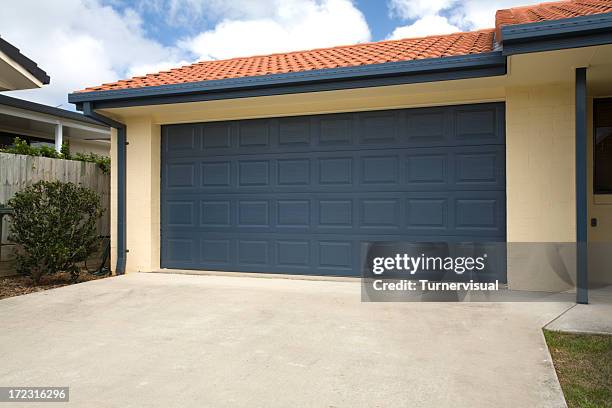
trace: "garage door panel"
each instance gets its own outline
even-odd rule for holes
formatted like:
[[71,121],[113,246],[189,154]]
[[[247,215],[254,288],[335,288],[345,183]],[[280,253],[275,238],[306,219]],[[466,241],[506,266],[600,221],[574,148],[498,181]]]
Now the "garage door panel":
[[408,235],[399,237],[395,235],[372,235],[364,236],[359,239],[344,235],[314,235],[305,240],[304,235],[288,234],[260,234],[238,238],[234,235],[209,234],[205,237],[195,240],[174,237],[169,240],[169,245],[164,250],[161,264],[162,268],[218,270],[253,272],[293,273],[321,275],[353,276],[358,274],[359,268],[361,244],[370,242],[393,241],[436,242],[440,241],[459,242],[483,241],[481,236],[468,236],[464,237],[428,235]]
[[245,148],[250,149],[255,147],[260,148],[267,148],[271,147],[270,138],[270,130],[271,120],[251,120],[249,121],[240,121],[238,131],[238,148]]
[[346,275],[359,273],[359,253],[362,242],[381,241],[505,241],[505,151],[503,129],[503,104],[483,104],[471,106],[459,106],[207,123],[190,125],[164,126],[162,136],[162,266],[175,268]]
[[455,130],[454,134],[457,141],[461,141],[465,143],[483,142],[487,142],[491,143],[500,142],[499,116],[504,114],[499,108],[493,108],[482,105],[473,105],[471,106],[463,106],[455,108],[454,113],[454,118]]
[[201,141],[198,145],[202,150],[222,152],[224,149],[228,149],[232,147],[232,128],[230,124],[225,122],[216,122],[218,123],[213,123],[206,126],[200,126]]
[[368,112],[357,116],[359,135],[358,141],[360,145],[368,146],[375,145],[379,145],[385,147],[400,144],[398,128],[400,111],[379,111],[377,112]]
[[308,117],[297,117],[293,118],[283,118],[278,120],[277,143],[278,147],[294,148],[307,147],[311,146],[313,137],[311,127],[312,118]]
[[359,184],[375,185],[396,186],[400,184],[400,155],[396,153],[386,152],[381,152],[373,155],[364,155],[358,156],[358,160],[360,171]]
[[224,160],[220,161],[212,161],[200,163],[200,186],[205,188],[216,187],[227,187],[231,188],[233,185],[232,174],[236,172],[232,170],[232,162],[228,160]]
[[452,138],[452,119],[450,109],[442,108],[424,108],[422,109],[416,109],[405,111],[404,115],[405,119],[405,126],[402,135],[408,145],[424,145],[431,146],[433,142],[441,145],[449,142]]
[[476,191],[413,192],[349,193],[308,193],[256,195],[252,194],[212,195],[210,199],[202,199],[198,196],[169,200],[165,203],[164,210],[167,214],[164,229],[168,231],[190,231],[195,234],[204,234],[212,232],[253,233],[282,232],[333,234],[340,232],[350,234],[383,234],[400,232],[414,234],[426,232],[449,235],[471,235],[478,234],[489,237],[497,237],[505,235],[505,193],[501,191]]
[[505,188],[505,152],[503,146],[472,146],[452,148],[404,149],[350,152],[301,153],[285,154],[281,160],[277,155],[237,156],[226,156],[222,159],[171,159],[166,162],[166,190],[175,193],[186,191],[194,193],[213,193],[232,192],[239,188],[241,192],[297,192],[354,191],[355,187],[362,191],[434,191],[442,189],[451,190],[488,190]]
[[344,146],[349,146],[353,145],[355,132],[354,129],[356,122],[353,114],[340,114],[338,115],[327,115],[319,119],[314,121],[314,127],[318,133],[315,133],[316,141],[315,143],[319,150],[326,148],[336,148]]
[[276,153],[286,153],[312,151],[335,151],[339,149],[386,149],[391,145],[398,147],[435,147],[476,146],[484,144],[504,144],[504,105],[499,103],[402,110],[380,111],[285,118],[279,118],[164,126],[163,130],[164,138],[162,149],[173,157],[192,157],[195,152],[201,157],[225,155],[270,153],[271,149]]

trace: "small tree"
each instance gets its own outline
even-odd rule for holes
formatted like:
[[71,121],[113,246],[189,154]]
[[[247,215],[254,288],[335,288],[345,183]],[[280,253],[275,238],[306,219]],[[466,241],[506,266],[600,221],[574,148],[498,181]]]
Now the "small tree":
[[22,247],[17,256],[18,272],[30,276],[35,284],[39,284],[41,276],[64,271],[70,273],[73,280],[78,279],[79,271],[77,263],[85,261],[96,249],[98,241],[96,223],[103,213],[99,196],[95,191],[72,183],[40,181],[17,193],[7,204],[14,209],[10,239]]

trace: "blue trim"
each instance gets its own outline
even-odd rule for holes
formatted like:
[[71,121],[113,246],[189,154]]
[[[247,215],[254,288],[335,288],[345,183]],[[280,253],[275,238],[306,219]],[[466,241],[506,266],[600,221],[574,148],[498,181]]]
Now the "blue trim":
[[20,50],[5,40],[0,37],[0,51],[1,51],[35,77],[39,81],[44,85],[49,84],[50,82],[50,78],[48,74],[37,65],[38,64],[20,52]]
[[127,250],[126,247],[126,152],[127,141],[126,138],[126,125],[95,112],[93,105],[89,102],[84,102],[83,107],[84,115],[117,129],[117,260],[115,273],[122,276],[125,272]]
[[3,95],[0,94],[0,105],[9,106],[16,108],[51,115],[60,118],[64,118],[91,125],[106,126],[106,124],[93,119],[80,113],[66,110],[42,104]]
[[437,81],[501,75],[506,74],[506,58],[499,52],[397,62],[279,74],[206,81],[129,89],[76,93],[69,94],[69,102],[79,104],[88,101],[95,101],[97,109],[105,108],[170,103],[190,102],[204,100],[233,98],[344,89]]
[[575,73],[576,77],[575,84],[575,125],[576,145],[575,149],[576,195],[576,231],[577,253],[576,261],[577,275],[577,303],[588,304],[588,263],[587,242],[588,236],[587,215],[587,97],[586,68],[577,68]]
[[524,53],[537,52],[600,45],[612,43],[612,13],[600,14],[541,22],[506,26],[501,28],[503,48],[502,52],[505,56]]

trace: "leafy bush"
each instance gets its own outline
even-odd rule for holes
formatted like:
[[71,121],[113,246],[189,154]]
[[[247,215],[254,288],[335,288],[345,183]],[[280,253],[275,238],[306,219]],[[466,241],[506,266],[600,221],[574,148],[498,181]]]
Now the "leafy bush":
[[22,246],[22,250],[17,254],[18,272],[31,277],[35,284],[39,283],[41,276],[64,271],[69,272],[74,280],[78,279],[79,271],[77,264],[84,261],[95,252],[98,242],[96,224],[103,212],[98,194],[93,190],[71,183],[40,181],[18,192],[7,204],[14,209],[9,239]]
[[60,152],[63,158],[70,160],[71,158],[70,147],[69,142],[64,142],[61,147]]
[[70,147],[68,142],[63,143],[59,154],[54,148],[47,146],[41,146],[37,147],[29,145],[26,141],[16,137],[11,146],[0,150],[1,152],[34,156],[38,156],[79,161],[96,163],[101,170],[107,175],[110,171],[110,158],[105,156],[98,155],[94,153],[90,153],[86,154],[82,153],[71,154]]
[[[16,137],[14,140],[12,145],[8,147],[1,150],[2,152],[9,153],[26,155],[35,156],[39,156],[53,158],[64,158],[63,154],[57,152],[54,148],[47,146],[41,146],[37,147],[29,145],[26,141]],[[62,146],[62,150],[66,149],[70,150],[66,142]]]
[[90,153],[86,154],[82,153],[77,153],[71,158],[74,160],[78,160],[80,161],[96,163],[103,173],[108,174],[110,171],[110,158],[105,156],[98,155],[94,153]]

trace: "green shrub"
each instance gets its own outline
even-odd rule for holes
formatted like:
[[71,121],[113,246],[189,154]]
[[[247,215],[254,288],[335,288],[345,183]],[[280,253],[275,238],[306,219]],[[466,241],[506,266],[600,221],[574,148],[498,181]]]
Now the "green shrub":
[[34,156],[38,156],[87,162],[96,163],[101,170],[107,175],[110,171],[110,158],[105,156],[98,155],[94,153],[77,153],[72,155],[70,151],[70,147],[68,142],[63,143],[59,154],[54,148],[47,146],[41,146],[37,147],[29,145],[26,141],[16,137],[11,146],[0,150],[1,152]]
[[103,173],[108,174],[110,171],[110,158],[105,156],[98,155],[94,153],[90,153],[86,154],[82,153],[77,153],[71,158],[74,160],[78,160],[80,161],[96,163]]
[[7,204],[14,209],[9,239],[23,247],[17,256],[18,272],[31,277],[35,284],[39,283],[41,276],[61,272],[69,272],[74,280],[78,279],[79,271],[77,264],[84,261],[95,252],[98,242],[96,223],[103,213],[98,194],[93,190],[71,183],[40,181],[18,192]]
[[63,143],[62,144],[60,152],[60,153],[64,159],[66,159],[70,160],[71,158],[70,145],[68,141],[67,141]]
[[26,141],[18,137],[17,136],[14,140],[12,145],[6,148],[2,149],[2,152],[26,155],[39,156],[38,149],[29,145]]

